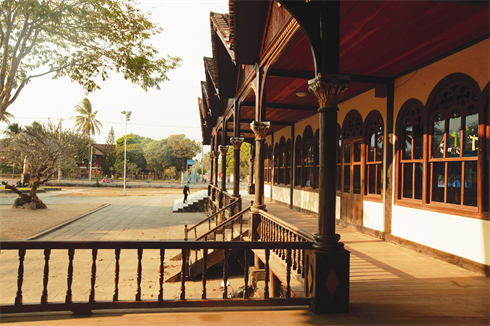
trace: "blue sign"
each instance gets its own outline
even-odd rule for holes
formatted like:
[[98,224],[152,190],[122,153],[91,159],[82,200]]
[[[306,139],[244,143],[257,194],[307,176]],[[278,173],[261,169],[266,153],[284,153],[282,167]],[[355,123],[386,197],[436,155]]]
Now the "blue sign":
[[194,165],[194,160],[188,159],[187,161],[187,165]]

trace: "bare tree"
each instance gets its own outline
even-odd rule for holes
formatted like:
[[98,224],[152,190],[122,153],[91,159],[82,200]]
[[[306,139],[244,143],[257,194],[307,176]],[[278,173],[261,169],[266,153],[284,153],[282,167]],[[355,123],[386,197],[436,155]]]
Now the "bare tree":
[[48,120],[48,124],[34,124],[23,128],[21,132],[10,135],[9,138],[4,139],[4,145],[3,149],[0,153],[2,158],[10,162],[22,165],[26,162],[32,181],[30,193],[26,194],[17,189],[16,185],[11,185],[6,182],[2,182],[5,186],[5,188],[10,189],[18,194],[22,201],[27,203],[34,202],[37,208],[47,208],[37,195],[37,190],[39,186],[45,183],[60,169],[74,168],[82,154],[86,150],[87,144],[87,139],[72,130],[62,130],[61,122],[57,125]]

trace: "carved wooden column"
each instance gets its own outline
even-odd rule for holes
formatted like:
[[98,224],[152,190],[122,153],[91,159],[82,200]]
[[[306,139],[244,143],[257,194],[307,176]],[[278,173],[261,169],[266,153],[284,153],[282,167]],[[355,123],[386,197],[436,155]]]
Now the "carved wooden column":
[[256,152],[255,159],[255,165],[256,169],[255,178],[255,193],[254,208],[259,209],[265,209],[264,200],[264,162],[263,151],[264,153],[263,145],[265,141],[265,137],[270,126],[270,122],[259,122],[255,121],[251,123],[251,128],[255,135]]
[[218,167],[219,151],[216,150],[212,152],[214,159],[214,185],[217,186],[218,184]]
[[240,149],[242,144],[244,140],[244,138],[240,137],[233,137],[229,140],[233,146],[234,154],[234,179],[233,192],[233,196],[237,197],[241,196],[239,195],[240,173]]
[[214,175],[214,154],[212,149],[211,147],[210,156],[210,175],[208,187],[208,196],[210,196],[212,192],[213,179]]
[[316,247],[332,246],[336,246],[340,237],[335,234],[336,194],[336,157],[330,153],[335,153],[337,145],[336,133],[337,131],[337,124],[338,102],[340,94],[349,87],[349,78],[339,79],[338,76],[329,75],[324,77],[320,74],[314,79],[309,81],[309,90],[315,94],[318,99],[320,106],[318,110],[319,114],[319,131],[320,133],[319,156],[319,231],[315,236],[317,239]]
[[221,145],[220,147],[220,151],[222,160],[222,168],[221,187],[221,191],[224,192],[226,191],[226,159],[228,148],[228,146]]
[[249,175],[249,194],[255,194],[254,177],[254,164],[255,160],[254,155],[254,145],[251,145],[250,148],[250,156]]
[[323,76],[319,73],[316,78],[309,81],[309,90],[315,94],[318,99],[320,107],[319,112],[320,145],[319,152],[319,230],[315,237],[314,249],[306,252],[307,279],[305,285],[308,295],[312,297],[311,310],[317,313],[348,312],[349,308],[349,282],[350,252],[345,249],[343,243],[339,242],[340,236],[335,232],[336,220],[336,156],[331,154],[336,152],[336,140],[338,104],[340,94],[349,87],[349,78],[344,76],[332,75]]

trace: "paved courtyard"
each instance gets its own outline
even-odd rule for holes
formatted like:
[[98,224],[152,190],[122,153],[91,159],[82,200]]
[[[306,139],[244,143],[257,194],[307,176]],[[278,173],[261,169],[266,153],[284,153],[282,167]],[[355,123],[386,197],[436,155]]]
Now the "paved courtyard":
[[[489,279],[483,276],[415,252],[339,226],[338,231],[351,254],[351,313],[316,316],[303,309],[282,310],[278,309],[249,310],[245,309],[142,310],[130,313],[126,311],[97,311],[90,317],[73,316],[68,313],[12,315],[1,315],[1,323],[37,325],[194,325],[206,324],[227,325],[328,325],[489,325],[489,309],[490,284]],[[42,237],[37,240],[169,240],[182,239],[184,224],[192,225],[205,216],[199,213],[172,213],[173,200],[181,194],[152,196],[100,197],[56,197],[46,194],[43,198],[47,205],[51,203],[107,203],[111,205]],[[27,252],[25,264],[24,302],[39,302],[42,289],[43,256],[41,252],[33,253]],[[114,251],[99,250],[97,265],[96,300],[111,300],[114,281]],[[48,289],[50,301],[63,301],[66,290],[66,268],[68,261],[66,251],[53,252],[50,262],[51,269]],[[90,287],[91,252],[76,251],[74,265],[73,300],[87,300]],[[0,302],[12,302],[15,293],[18,258],[16,253],[1,251],[0,277],[2,284],[0,291]],[[153,299],[157,295],[158,253],[149,249],[143,253],[143,299]],[[124,253],[120,282],[122,298],[134,298],[137,260],[135,251]],[[290,223],[301,220],[301,228],[314,234],[317,223],[315,218],[294,212],[272,203],[267,203],[269,212],[277,216],[281,216]],[[221,297],[219,273],[208,285],[209,296]],[[166,283],[164,288],[165,298],[177,298],[181,284]],[[188,285],[188,297],[200,298],[201,282],[195,282],[195,286]],[[178,262],[170,260],[174,253],[168,252],[165,260],[166,270],[179,269]],[[240,285],[241,279],[237,277],[231,281],[234,288]],[[0,198],[0,204],[12,203],[4,198]]]

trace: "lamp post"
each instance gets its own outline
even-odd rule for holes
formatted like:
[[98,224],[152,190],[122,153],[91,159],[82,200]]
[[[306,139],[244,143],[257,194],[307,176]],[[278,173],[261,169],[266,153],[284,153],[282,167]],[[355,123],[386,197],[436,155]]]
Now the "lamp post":
[[123,185],[123,195],[126,195],[126,170],[127,162],[126,155],[126,151],[127,125],[127,121],[129,121],[132,112],[130,111],[122,111],[121,113],[126,116],[125,123],[125,129],[124,148],[124,169],[123,178],[124,176]]

